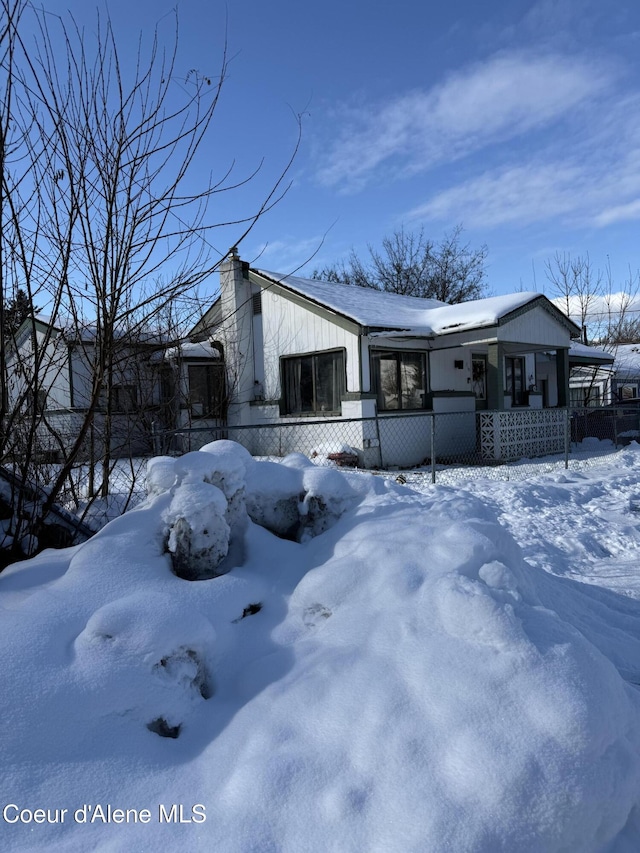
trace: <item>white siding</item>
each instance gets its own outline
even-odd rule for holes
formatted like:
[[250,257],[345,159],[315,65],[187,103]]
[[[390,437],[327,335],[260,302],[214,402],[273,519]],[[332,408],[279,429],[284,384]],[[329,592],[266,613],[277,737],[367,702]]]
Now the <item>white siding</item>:
[[531,310],[506,322],[498,327],[498,340],[514,342],[520,344],[531,344],[537,346],[548,346],[552,348],[567,347],[570,341],[568,330],[541,307],[536,307]]
[[[431,391],[469,391],[471,387],[471,353],[467,348],[460,348],[432,351],[429,356],[430,366]],[[455,365],[455,361],[463,361],[463,367],[457,369]]]
[[280,376],[280,358],[289,355],[297,355],[333,349],[344,349],[346,357],[346,387],[348,392],[360,392],[359,357],[359,337],[355,332],[351,332],[274,292],[264,291],[262,297],[262,330],[264,345],[264,395],[266,399],[275,400],[281,397]]

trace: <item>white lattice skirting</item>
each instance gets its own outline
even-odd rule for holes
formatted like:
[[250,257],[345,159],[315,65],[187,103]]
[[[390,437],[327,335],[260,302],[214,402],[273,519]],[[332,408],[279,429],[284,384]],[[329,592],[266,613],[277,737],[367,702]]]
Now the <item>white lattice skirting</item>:
[[523,410],[499,412],[478,412],[480,423],[480,438],[481,454],[484,459],[505,460],[539,456],[554,453],[563,452],[565,445],[565,434],[567,419],[566,411],[560,409],[538,410]]

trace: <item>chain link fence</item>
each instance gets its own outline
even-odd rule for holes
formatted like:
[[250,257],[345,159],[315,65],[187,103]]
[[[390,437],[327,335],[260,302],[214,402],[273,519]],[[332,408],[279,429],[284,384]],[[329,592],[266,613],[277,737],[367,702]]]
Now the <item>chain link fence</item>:
[[583,409],[535,409],[500,411],[430,412],[387,414],[361,419],[310,419],[218,428],[196,428],[154,432],[154,451],[157,455],[176,454],[198,449],[210,441],[223,438],[239,442],[255,457],[278,460],[292,453],[300,453],[310,458],[315,464],[390,473],[402,482],[445,483],[480,477],[503,480],[522,479],[555,470],[582,468],[597,464],[640,435],[640,409],[632,408]]

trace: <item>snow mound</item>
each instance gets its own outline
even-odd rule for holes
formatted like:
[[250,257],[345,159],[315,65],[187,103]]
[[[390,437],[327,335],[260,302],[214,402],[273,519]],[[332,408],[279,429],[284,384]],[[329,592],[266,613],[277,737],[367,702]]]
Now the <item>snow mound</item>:
[[74,643],[77,673],[91,688],[94,702],[99,699],[101,713],[129,714],[149,725],[162,718],[171,727],[180,727],[188,717],[192,707],[213,694],[213,681],[210,673],[215,643],[215,632],[209,620],[197,612],[186,613],[165,596],[140,591],[114,601],[100,608],[92,615]]
[[[149,501],[44,568],[46,554],[0,576],[2,667],[0,671],[0,745],[5,803],[74,809],[85,803],[152,809],[152,824],[4,824],[7,849],[171,849],[245,851],[451,851],[540,853],[626,851],[640,848],[640,694],[632,682],[640,681],[640,601],[552,574],[525,557],[497,512],[500,498],[519,524],[528,506],[548,513],[548,529],[575,485],[572,527],[595,515],[593,501],[620,498],[620,539],[635,542],[628,496],[637,492],[640,453],[620,455],[621,472],[523,485],[483,484],[485,500],[462,488],[432,487],[424,495],[374,477],[312,467],[296,456],[283,465],[256,462],[228,443],[175,460],[154,462]],[[263,524],[245,523],[243,561],[225,575],[189,584],[172,574],[164,537],[176,518],[190,522],[194,542],[209,546],[209,513],[226,525],[229,500],[238,495]],[[206,822],[171,825],[156,819],[158,804],[203,804]],[[287,522],[276,502],[289,500],[298,542],[288,541],[267,529]],[[607,503],[608,527],[618,523]]]

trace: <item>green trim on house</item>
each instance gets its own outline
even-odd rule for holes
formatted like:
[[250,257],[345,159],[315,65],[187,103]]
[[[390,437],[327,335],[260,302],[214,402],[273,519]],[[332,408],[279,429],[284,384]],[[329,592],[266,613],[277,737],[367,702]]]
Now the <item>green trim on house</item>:
[[490,410],[504,410],[504,382],[503,378],[504,346],[502,343],[491,343],[488,345],[487,360],[487,375],[486,379],[487,407]]
[[434,398],[456,398],[461,397],[466,398],[471,397],[475,397],[475,394],[471,391],[464,390],[460,391],[450,390],[442,390],[438,391],[432,391],[430,395]]
[[370,392],[347,392],[340,398],[344,402],[358,402],[364,400],[376,400],[378,396],[374,393]]

